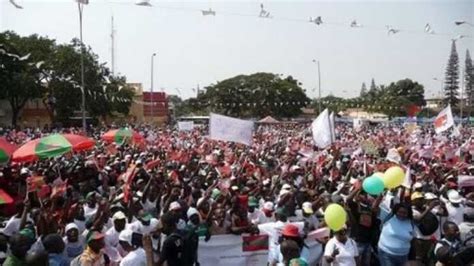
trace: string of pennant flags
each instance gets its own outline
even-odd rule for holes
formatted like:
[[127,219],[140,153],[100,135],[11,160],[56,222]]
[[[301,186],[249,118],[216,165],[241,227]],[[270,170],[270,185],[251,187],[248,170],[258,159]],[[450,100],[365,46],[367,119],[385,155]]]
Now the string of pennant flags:
[[[259,7],[254,14],[223,11],[218,11],[211,8],[203,8],[205,9],[182,7],[176,7],[160,5],[152,5],[151,0],[139,0],[135,4],[139,6],[154,7],[161,9],[166,9],[170,10],[194,12],[198,12],[203,16],[210,17],[219,16],[228,16],[251,17],[255,17],[263,19],[300,23],[312,24],[318,27],[331,26],[370,30],[381,31],[385,32],[389,35],[395,35],[401,33],[420,34],[449,37],[453,40],[457,40],[465,38],[472,38],[472,35],[455,35],[436,31],[432,24],[428,22],[417,29],[405,29],[397,27],[393,25],[373,26],[359,23],[358,19],[350,19],[345,22],[339,22],[327,20],[321,15],[314,16],[307,19],[274,16],[272,12],[261,3]],[[112,4],[125,4],[129,5],[133,3],[131,2],[107,1]],[[473,25],[466,21],[454,21],[455,25],[460,25],[464,24]]]
[[[113,4],[137,5],[143,7],[154,7],[162,9],[181,11],[197,12],[206,17],[223,16],[254,17],[263,19],[283,21],[295,23],[308,23],[313,24],[318,27],[329,26],[346,27],[354,29],[356,28],[368,30],[383,31],[387,33],[387,35],[395,35],[400,33],[419,34],[448,37],[455,41],[464,38],[472,38],[472,35],[464,35],[462,34],[454,36],[448,33],[443,33],[436,31],[434,27],[428,21],[424,26],[422,25],[417,29],[404,29],[391,25],[375,26],[362,24],[356,19],[350,19],[345,22],[339,22],[327,20],[321,14],[308,19],[273,16],[275,15],[261,3],[259,7],[253,14],[245,13],[222,11],[218,11],[211,8],[196,8],[176,7],[160,5],[153,5],[151,0],[137,0],[134,4],[131,0],[126,2],[120,1],[107,1],[108,3]],[[10,3],[15,7],[19,9],[23,9],[23,6],[18,4],[15,0],[10,0]],[[455,25],[460,25],[465,24],[473,26],[472,23],[465,21],[454,21]],[[83,4],[89,4],[89,0],[76,0],[76,2]]]

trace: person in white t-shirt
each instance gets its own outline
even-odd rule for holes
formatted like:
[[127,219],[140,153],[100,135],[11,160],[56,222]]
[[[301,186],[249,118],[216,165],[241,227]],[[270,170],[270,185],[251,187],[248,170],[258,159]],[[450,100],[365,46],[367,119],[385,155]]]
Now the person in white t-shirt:
[[260,210],[256,208],[259,206],[258,201],[255,197],[251,196],[248,201],[248,218],[252,224],[261,224],[267,221],[264,213]]
[[146,266],[147,264],[146,256],[145,251],[142,247],[138,247],[132,244],[132,239],[133,231],[129,230],[130,229],[125,229],[120,232],[119,238],[119,242],[122,248],[129,253],[120,261],[120,266]]
[[119,211],[114,214],[112,218],[113,222],[113,226],[106,231],[105,236],[105,241],[106,247],[116,248],[120,255],[125,255],[123,250],[119,244],[119,236],[120,232],[124,230],[127,226],[127,222],[125,214],[121,211]]
[[89,192],[86,196],[86,203],[83,207],[85,220],[87,220],[92,217],[96,214],[98,210],[98,206],[95,192]]
[[465,205],[463,203],[464,199],[463,198],[459,193],[458,191],[454,190],[449,190],[447,193],[448,198],[448,202],[446,204],[446,208],[448,212],[448,216],[447,220],[452,222],[456,224],[460,224],[464,221],[464,217],[463,217],[465,209]]
[[345,225],[341,230],[335,232],[335,236],[329,240],[325,247],[324,256],[325,260],[332,266],[356,266],[357,264],[359,254],[356,242],[352,239],[347,236],[347,228]]

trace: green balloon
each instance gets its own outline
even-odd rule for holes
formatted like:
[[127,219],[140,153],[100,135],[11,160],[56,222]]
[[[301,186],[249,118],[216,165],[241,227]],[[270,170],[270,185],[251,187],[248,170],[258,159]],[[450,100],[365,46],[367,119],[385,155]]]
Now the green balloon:
[[370,176],[364,180],[362,186],[365,192],[366,192],[371,195],[379,195],[383,192],[384,188],[384,184],[383,180],[379,177],[375,176]]

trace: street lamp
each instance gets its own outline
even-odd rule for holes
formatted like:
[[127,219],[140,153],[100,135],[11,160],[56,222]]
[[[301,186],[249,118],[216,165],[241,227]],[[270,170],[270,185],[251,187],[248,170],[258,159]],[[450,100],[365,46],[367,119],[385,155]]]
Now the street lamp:
[[317,63],[318,71],[318,113],[321,113],[321,85],[320,68],[320,64],[319,60],[313,59],[312,61],[313,63]]
[[156,55],[156,53],[153,53],[151,57],[151,95],[150,99],[151,103],[151,107],[150,111],[151,121],[153,121],[153,111],[154,105],[153,96],[153,92],[154,74],[154,58]]
[[444,80],[440,79],[436,77],[434,77],[433,80],[440,82],[440,92],[439,92],[442,97],[443,86]]
[[87,129],[85,111],[86,113],[85,102],[85,96],[84,75],[84,64],[83,53],[84,53],[82,21],[83,13],[83,7],[89,3],[89,0],[76,0],[78,4],[79,15],[80,33],[81,51],[80,55],[81,75],[81,90],[82,92],[81,99],[82,125],[84,133],[87,134]]

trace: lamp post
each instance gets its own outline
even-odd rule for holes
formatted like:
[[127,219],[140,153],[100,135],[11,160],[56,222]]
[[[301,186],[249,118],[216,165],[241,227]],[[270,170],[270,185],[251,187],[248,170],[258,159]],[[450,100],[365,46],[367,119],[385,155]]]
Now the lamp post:
[[80,56],[81,74],[81,103],[82,121],[82,125],[84,133],[87,134],[87,129],[85,112],[86,112],[85,104],[85,100],[84,69],[84,62],[83,55],[84,51],[83,38],[83,30],[82,23],[83,13],[83,9],[84,5],[88,4],[89,0],[77,0],[79,13],[80,34],[81,50]]
[[321,113],[321,85],[320,68],[320,64],[319,60],[317,60],[313,59],[312,61],[313,63],[317,63],[318,71],[318,113]]
[[433,80],[440,82],[440,92],[439,92],[442,97],[443,86],[444,80],[434,77]]
[[153,121],[153,111],[154,105],[153,96],[153,92],[154,74],[154,58],[156,55],[156,53],[153,53],[151,57],[151,90],[150,102],[151,100],[151,107],[150,111],[151,121]]

